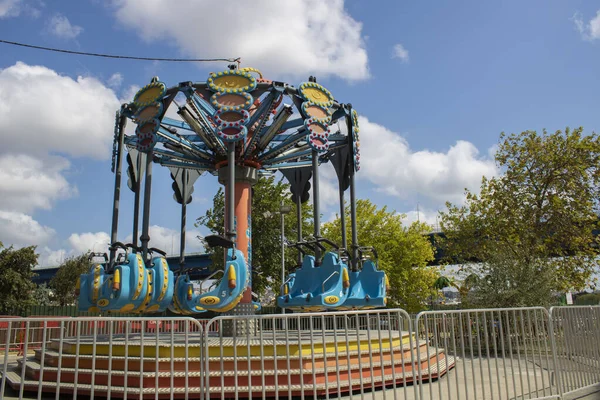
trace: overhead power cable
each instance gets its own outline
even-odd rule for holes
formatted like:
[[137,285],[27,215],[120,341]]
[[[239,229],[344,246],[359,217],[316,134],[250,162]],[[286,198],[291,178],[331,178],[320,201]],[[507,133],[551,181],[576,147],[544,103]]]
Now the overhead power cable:
[[196,59],[192,58],[166,58],[144,57],[131,56],[84,52],[46,47],[10,41],[0,39],[0,43],[40,50],[70,54],[105,58],[138,60],[149,61],[181,62],[216,62],[220,61],[229,62],[235,62],[239,63],[240,58],[200,58]]

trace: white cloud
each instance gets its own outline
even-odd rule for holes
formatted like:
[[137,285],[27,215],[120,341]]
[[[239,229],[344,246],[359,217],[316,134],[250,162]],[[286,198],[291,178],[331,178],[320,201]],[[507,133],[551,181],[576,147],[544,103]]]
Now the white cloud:
[[79,26],[71,24],[67,17],[61,14],[56,14],[48,21],[48,29],[50,33],[57,37],[64,39],[74,39],[83,32],[83,28]]
[[123,81],[123,76],[119,73],[113,73],[107,82],[108,86],[112,87],[112,88],[116,89],[120,87]]
[[13,17],[19,15],[21,11],[21,0],[0,0],[0,18]]
[[[306,79],[311,73],[320,76],[336,75],[349,80],[361,80],[369,77],[367,52],[362,34],[362,24],[353,19],[345,9],[343,0],[289,0],[283,1],[261,0],[249,2],[196,1],[188,0],[175,1],[159,0],[147,1],[141,6],[138,0],[119,0],[115,2],[117,19],[126,26],[134,28],[142,38],[150,42],[158,40],[173,40],[184,53],[196,57],[209,58],[228,57],[241,57],[242,65],[256,67],[271,75],[300,77]],[[177,20],[172,24],[164,22]],[[202,23],[197,19],[202,16]]]
[[53,250],[46,246],[40,249],[39,247],[37,250],[39,255],[37,268],[53,267],[61,265],[62,263],[69,255],[65,249]]
[[[149,229],[149,234],[150,238],[149,247],[157,248],[164,251],[170,255],[174,255],[179,254],[180,244],[180,234],[179,230],[172,229],[155,225],[151,225]],[[186,229],[186,246],[185,250],[186,254],[194,252],[202,252],[203,248],[201,242],[197,238],[197,236],[201,236],[200,231],[193,229]],[[131,242],[132,238],[131,234],[126,237],[126,242]],[[141,230],[139,234],[141,235]]]
[[425,209],[425,210],[420,209],[418,210],[413,210],[406,212],[402,212],[405,216],[402,221],[405,226],[410,226],[414,222],[419,221],[427,224],[431,226],[436,230],[439,228],[439,222],[437,218],[438,212],[430,210]]
[[110,242],[110,236],[104,232],[98,232],[94,233],[88,232],[79,234],[75,233],[71,234],[67,241],[69,243],[73,252],[80,254],[90,251],[99,252],[106,252]]
[[406,50],[402,44],[396,44],[393,48],[393,53],[392,58],[396,58],[400,59],[403,63],[407,63],[409,60],[409,54],[408,50]]
[[16,247],[35,245],[43,245],[52,239],[56,233],[52,228],[42,225],[30,216],[19,212],[4,211],[0,210],[0,239],[5,246],[13,245]]
[[576,13],[571,19],[574,23],[578,31],[581,35],[584,40],[590,40],[600,39],[600,10],[598,10],[595,17],[590,20],[587,24],[584,22],[582,17],[580,13]]
[[[17,17],[24,14],[33,18],[38,18],[42,12],[38,8],[26,3],[22,0],[0,0],[0,18],[4,18]],[[39,4],[43,5],[42,3]]]
[[77,193],[77,189],[70,185],[62,174],[70,165],[68,161],[61,157],[48,157],[44,160],[25,155],[0,154],[0,210],[8,210],[29,213],[36,209],[50,209],[55,201],[71,197]]
[[386,193],[407,199],[408,195],[423,196],[438,204],[448,201],[459,203],[464,202],[464,189],[478,190],[482,176],[490,177],[496,175],[497,171],[493,160],[487,157],[479,157],[479,152],[472,143],[460,140],[445,153],[425,150],[413,151],[403,137],[379,124],[371,122],[366,117],[359,117],[361,146],[361,170],[356,177],[368,179]]
[[93,77],[79,77],[75,80],[69,77],[60,75],[56,72],[44,66],[31,66],[18,61],[16,64],[0,71],[0,140],[2,144],[0,152],[23,153],[42,155],[52,152],[103,159],[107,159],[111,153],[111,145],[114,127],[114,116],[120,105],[115,93]]

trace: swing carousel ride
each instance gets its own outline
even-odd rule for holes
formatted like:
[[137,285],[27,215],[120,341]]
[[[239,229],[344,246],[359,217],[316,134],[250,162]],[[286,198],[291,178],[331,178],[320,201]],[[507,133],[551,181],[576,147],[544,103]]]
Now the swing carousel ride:
[[[295,311],[313,311],[376,308],[386,305],[386,275],[377,269],[377,256],[373,249],[359,246],[356,232],[355,173],[360,167],[358,114],[350,104],[341,103],[312,77],[297,87],[281,82],[268,80],[256,69],[231,65],[226,70],[210,74],[206,82],[182,82],[170,88],[156,78],[137,93],[132,102],[123,105],[116,115],[113,166],[115,173],[115,193],[110,247],[102,262],[93,262],[89,273],[81,275],[79,283],[79,310],[96,312],[157,313],[168,309],[179,314],[190,315],[209,311],[251,315],[258,306],[252,299],[252,237],[251,228],[252,188],[260,175],[280,171],[289,181],[293,200],[297,206],[297,224],[302,225],[301,203],[308,201],[312,181],[314,216],[314,234],[304,238],[299,228],[296,242],[287,244],[298,251],[298,268],[282,283],[277,306]],[[225,186],[225,236],[212,235],[205,238],[208,246],[226,248],[225,268],[208,277],[216,283],[207,289],[200,285],[200,291],[195,290],[185,265],[185,240],[186,206],[190,201],[196,180],[205,172],[218,177],[219,183]],[[179,268],[169,266],[163,251],[148,246],[153,163],[169,168],[173,182],[174,198],[181,206],[181,251]],[[336,244],[320,236],[319,203],[319,165],[332,162],[338,177],[341,215],[344,215],[344,192],[350,188],[352,244],[347,248],[345,221],[342,217],[342,243]],[[117,243],[117,234],[123,152],[127,149],[128,184],[135,194],[133,243]],[[141,246],[137,242],[142,176],[144,183]],[[127,118],[136,124],[135,135],[125,135]],[[168,117],[167,110],[176,112],[180,119]],[[347,133],[339,131],[340,122],[345,122]],[[374,257],[367,257],[365,252],[372,252]]]

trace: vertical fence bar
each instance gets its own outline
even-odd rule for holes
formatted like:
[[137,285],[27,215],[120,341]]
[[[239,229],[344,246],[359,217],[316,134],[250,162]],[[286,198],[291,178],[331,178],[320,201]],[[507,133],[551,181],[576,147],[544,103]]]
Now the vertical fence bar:
[[[43,383],[45,356],[46,351],[45,350],[46,346],[47,334],[47,321],[44,319],[43,324],[41,352],[39,376],[38,385],[38,400],[41,400]],[[4,350],[8,353],[8,349],[8,348]],[[3,389],[0,394],[4,393]]]
[[[111,318],[109,321],[109,327],[108,336],[109,334],[108,343],[108,365],[107,388],[107,398],[111,398],[112,382],[112,374],[109,372],[112,371],[112,366],[113,340],[114,324],[114,320]],[[127,365],[127,358],[124,361],[124,368],[126,371]],[[120,325],[117,320],[117,331]]]
[[[264,362],[265,354],[264,345],[263,328],[263,322],[269,322],[265,317],[261,317],[261,318],[257,320],[260,324],[258,330],[259,339],[260,345],[260,363],[261,371],[265,371],[265,366]],[[274,373],[275,377],[274,379],[276,394],[275,392],[275,397],[278,398],[278,353],[275,351],[273,354]],[[261,372],[261,378],[262,398],[266,400],[266,389],[265,374]],[[276,339],[275,335],[274,324],[273,325],[273,342],[276,343]],[[251,362],[253,361],[249,360],[249,368],[251,368]]]
[[[325,315],[322,314],[320,317],[321,323],[321,336],[323,344],[323,372],[325,379],[326,399],[329,399],[329,392],[328,388],[329,384],[329,377],[328,364],[327,351],[326,324]],[[313,364],[313,371],[315,367]]]
[[8,370],[8,358],[10,346],[10,340],[12,332],[12,321],[9,320],[7,323],[7,331],[6,335],[5,348],[2,373],[2,377],[0,385],[0,394],[5,394],[6,377],[6,373]]
[[29,330],[30,322],[27,320],[25,324],[25,330],[23,346],[22,350],[23,354],[21,370],[21,383],[19,393],[19,398],[22,399],[25,385],[25,373],[26,369],[27,357],[29,337]]
[[184,319],[184,339],[185,369],[184,373],[185,385],[184,394],[186,400],[189,398],[189,343],[189,333],[190,327],[188,319]]
[[555,336],[554,321],[554,317],[553,308],[550,308],[549,312],[547,312],[550,335],[551,351],[553,359],[553,363],[555,374],[557,381],[558,394],[562,399],[563,391],[562,380],[563,376],[562,375],[562,371],[559,371],[557,365],[556,343]]
[[64,320],[61,320],[59,338],[58,364],[57,369],[57,380],[55,396],[55,400],[59,400],[60,392],[61,373],[62,361],[63,351],[64,329]]
[[[127,320],[124,325],[125,340],[124,341],[124,362],[125,366],[124,370],[124,374],[126,377],[128,373],[129,363],[129,339],[130,335],[131,321]],[[128,385],[128,380],[124,378],[124,398],[129,398],[127,397]],[[141,356],[140,359],[141,361]]]

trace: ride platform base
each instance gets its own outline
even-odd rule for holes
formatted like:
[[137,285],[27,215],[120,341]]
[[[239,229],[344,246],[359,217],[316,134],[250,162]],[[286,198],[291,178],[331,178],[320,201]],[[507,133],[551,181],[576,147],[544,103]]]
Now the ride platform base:
[[[320,331],[314,333],[288,330],[263,332],[256,335],[235,338],[209,335],[206,340],[198,333],[164,333],[157,335],[145,334],[143,338],[138,334],[129,334],[126,342],[124,336],[98,337],[95,344],[92,337],[68,338],[63,340],[62,349],[58,340],[50,341],[44,349],[11,365],[6,374],[7,383],[17,391],[23,384],[25,392],[39,392],[56,393],[58,380],[61,395],[77,395],[116,398],[166,398],[196,397],[210,393],[211,398],[253,397],[288,398],[299,396],[323,396],[327,394],[347,394],[352,391],[396,387],[414,382],[421,374],[424,381],[439,378],[454,366],[455,360],[440,349],[428,351],[425,342],[409,336],[408,332],[368,331]],[[24,380],[20,379],[24,368]]]

